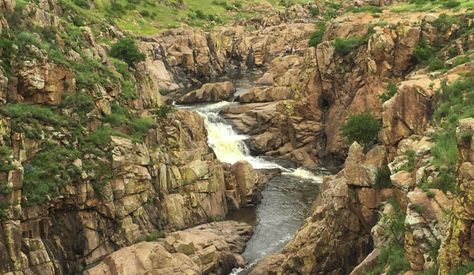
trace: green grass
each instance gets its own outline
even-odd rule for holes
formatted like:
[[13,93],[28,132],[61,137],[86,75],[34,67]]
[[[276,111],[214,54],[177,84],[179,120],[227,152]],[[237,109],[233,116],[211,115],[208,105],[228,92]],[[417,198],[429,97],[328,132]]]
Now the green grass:
[[54,144],[48,144],[29,162],[24,165],[24,176],[22,194],[27,198],[26,205],[45,203],[49,197],[54,197],[60,195],[67,184],[73,181],[80,176],[80,172],[72,163],[75,159],[80,157],[80,153],[76,150],[62,145]]
[[391,10],[392,12],[396,12],[400,13],[405,12],[424,12],[437,10],[442,9],[455,9],[464,8],[468,9],[474,7],[474,0],[465,0],[455,1],[451,0],[447,1],[437,0],[412,0],[407,3],[403,3],[395,5]]
[[387,226],[385,233],[387,237],[391,237],[391,241],[382,247],[380,255],[377,260],[375,267],[370,272],[366,273],[370,275],[387,274],[394,275],[399,274],[403,274],[403,272],[410,269],[410,265],[404,254],[404,249],[402,240],[405,232],[405,227],[404,223],[406,214],[400,207],[395,198],[391,198],[390,202],[394,210],[391,215],[382,217],[382,218]]
[[472,271],[474,271],[474,262],[470,262],[454,268],[449,272],[449,275],[464,275]]
[[164,231],[156,229],[156,230],[151,231],[148,235],[144,236],[141,237],[136,240],[137,243],[142,241],[151,242],[159,240],[160,238],[164,238],[166,234],[165,233]]
[[428,64],[428,71],[431,72],[445,69],[446,67],[446,66],[443,60],[440,59],[435,57],[430,60]]
[[355,7],[355,6],[349,8],[348,10],[349,12],[358,13],[380,13],[383,11],[381,7],[370,5],[366,5],[364,6]]
[[345,39],[337,38],[335,39],[334,44],[336,52],[342,55],[345,55],[350,53],[355,50],[367,41],[364,38],[360,37],[351,37]]
[[432,137],[435,143],[431,150],[433,157],[433,163],[440,173],[435,179],[433,183],[434,187],[438,188],[444,191],[457,192],[456,183],[457,143],[455,132],[459,120],[463,118],[474,117],[474,80],[471,75],[463,79],[456,81],[449,85],[443,84],[440,93],[437,94],[438,102],[433,118],[439,129]]
[[11,149],[5,146],[0,146],[0,172],[8,172],[14,169],[15,168],[11,161],[13,161]]
[[419,214],[422,214],[425,210],[423,206],[419,204],[411,203],[413,204],[409,204],[409,208],[413,211]]
[[387,87],[387,91],[379,96],[380,101],[383,102],[384,102],[390,99],[396,94],[398,90],[397,86],[393,82],[389,82]]
[[321,21],[316,24],[316,28],[315,32],[312,33],[309,40],[309,46],[311,47],[315,47],[320,43],[322,42],[324,34],[325,34],[326,30],[326,22]]
[[[241,18],[248,18],[258,15],[245,8],[260,1],[256,0],[237,0],[233,1],[205,0],[182,1],[178,0],[157,1],[145,0],[115,0],[114,2],[107,0],[94,1],[94,6],[89,7],[80,0],[62,0],[67,3],[69,8],[82,15],[90,21],[99,22],[102,20],[113,21],[121,28],[135,33],[149,35],[155,34],[166,29],[179,27],[183,23],[187,24],[194,27],[202,27],[206,28]],[[278,9],[282,9],[286,6],[296,3],[307,3],[307,0],[298,0],[290,1],[272,0],[268,2]]]

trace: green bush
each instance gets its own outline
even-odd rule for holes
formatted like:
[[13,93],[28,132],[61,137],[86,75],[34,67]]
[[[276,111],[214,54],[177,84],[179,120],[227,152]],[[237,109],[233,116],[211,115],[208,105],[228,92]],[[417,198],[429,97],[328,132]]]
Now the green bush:
[[125,61],[128,65],[132,65],[135,63],[140,62],[145,60],[145,54],[141,53],[135,43],[132,39],[123,39],[113,45],[110,51],[110,56]]
[[160,106],[151,112],[159,119],[163,119],[168,118],[170,114],[171,114],[176,110],[174,106],[172,105],[162,105]]
[[310,11],[313,17],[318,16],[320,13],[320,11],[318,7],[312,7]]
[[414,170],[415,166],[416,156],[416,152],[413,150],[407,150],[405,153],[405,155],[407,159],[406,163],[400,168],[400,170],[404,170],[410,172],[411,172]]
[[445,69],[445,62],[438,58],[432,58],[429,62],[428,67],[428,71],[432,72],[435,71]]
[[105,118],[105,122],[109,123],[114,128],[120,129],[123,133],[125,135],[132,139],[136,142],[140,142],[148,133],[150,129],[156,126],[155,120],[151,117],[138,117],[129,112],[127,109],[121,106],[117,102],[112,105],[112,114]]
[[322,42],[324,34],[326,31],[326,23],[324,22],[319,22],[316,24],[316,28],[315,32],[312,33],[309,40],[309,46],[311,47],[315,47],[320,43]]
[[7,212],[8,206],[9,206],[7,202],[3,201],[0,201],[0,221],[6,219],[7,217]]
[[413,56],[417,63],[421,64],[425,64],[428,60],[430,60],[435,56],[436,52],[434,49],[427,45],[426,41],[421,39],[418,45],[415,49],[413,53]]
[[363,37],[351,37],[344,39],[336,38],[334,44],[336,52],[342,55],[346,55],[355,50],[368,41],[367,40],[367,39]]
[[390,176],[391,176],[391,172],[388,166],[389,165],[382,165],[384,166],[378,168],[375,177],[375,181],[373,187],[373,188],[378,189],[389,188],[393,187],[393,185]]
[[464,64],[470,61],[471,60],[469,56],[465,55],[464,56],[460,56],[455,58],[453,65],[453,67],[460,66],[458,65]]
[[5,146],[0,146],[0,172],[8,172],[14,169],[15,168],[13,164],[11,163],[13,162],[11,149]]
[[410,209],[415,212],[419,214],[422,214],[425,210],[423,206],[423,205],[418,204],[414,203],[410,203],[412,204],[409,204],[409,209]]
[[460,24],[459,19],[457,16],[448,15],[443,13],[433,22],[433,25],[439,32],[444,33],[450,29],[453,24]]
[[470,272],[474,271],[474,262],[470,261],[472,262],[465,263],[459,266],[453,268],[449,273],[449,275],[464,275],[469,273]]
[[453,8],[458,7],[462,4],[458,1],[454,0],[449,0],[443,3],[443,7],[448,8]]
[[71,95],[66,95],[62,101],[59,106],[62,108],[69,108],[73,110],[75,114],[78,114],[82,123],[88,120],[87,116],[95,107],[95,103],[94,98],[82,92],[78,92]]
[[94,146],[84,146],[84,151],[87,151],[94,152],[96,147],[101,148],[105,148],[109,146],[111,141],[110,136],[116,136],[125,137],[127,136],[118,131],[114,130],[111,127],[104,125],[91,132],[89,135],[86,139],[86,143],[89,143]]
[[377,6],[369,5],[364,5],[366,6],[355,7],[351,7],[347,10],[350,12],[357,13],[381,13],[383,9]]
[[7,104],[1,107],[0,108],[0,113],[10,117],[13,122],[16,126],[23,126],[27,124],[36,120],[50,125],[60,127],[69,125],[69,120],[65,117],[55,112],[50,108],[38,105],[22,103],[15,103],[11,104]]
[[88,1],[86,0],[73,0],[74,4],[75,4],[80,7],[84,9],[90,9],[91,6],[90,5]]
[[396,85],[392,82],[389,82],[387,87],[387,91],[379,96],[379,99],[382,101],[380,102],[384,102],[390,99],[396,94],[398,90]]
[[371,144],[377,142],[378,137],[378,133],[381,128],[381,122],[370,113],[365,112],[350,116],[342,127],[342,135],[346,138],[349,143],[353,143],[355,141],[362,145],[362,146],[367,147]]
[[27,205],[44,203],[49,197],[53,198],[61,193],[66,185],[76,179],[80,176],[80,171],[71,163],[76,159],[80,157],[80,153],[74,149],[68,148],[62,145],[52,144],[48,144],[29,162],[24,165],[24,176],[22,193],[27,199]]

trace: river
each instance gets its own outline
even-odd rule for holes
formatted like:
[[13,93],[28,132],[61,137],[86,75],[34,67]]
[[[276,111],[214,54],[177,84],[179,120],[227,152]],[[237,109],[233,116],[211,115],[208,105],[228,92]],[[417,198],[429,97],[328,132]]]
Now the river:
[[[293,163],[278,161],[280,160],[255,156],[251,156],[245,142],[248,136],[237,133],[230,124],[218,112],[229,106],[240,103],[223,101],[218,103],[202,105],[192,107],[204,118],[208,136],[208,142],[220,161],[232,164],[241,160],[247,160],[255,169],[278,168],[282,170],[282,174],[268,182],[262,193],[263,197],[261,203],[255,208],[242,209],[229,214],[228,219],[249,223],[255,226],[255,232],[249,241],[243,254],[247,264],[245,268],[235,269],[232,274],[246,274],[257,261],[269,254],[279,252],[292,237],[308,215],[308,211],[318,192],[319,185],[322,181],[323,169],[319,171],[309,171],[302,168],[297,168]],[[245,77],[233,80],[237,89],[236,94],[240,93],[253,86],[252,78]]]

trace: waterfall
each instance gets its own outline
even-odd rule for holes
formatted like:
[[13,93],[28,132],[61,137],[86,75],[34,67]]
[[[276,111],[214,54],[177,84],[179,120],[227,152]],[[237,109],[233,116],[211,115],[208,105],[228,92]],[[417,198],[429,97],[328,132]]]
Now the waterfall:
[[278,164],[259,157],[255,157],[251,156],[248,148],[245,142],[249,137],[245,135],[239,134],[221,117],[219,115],[219,111],[229,106],[237,104],[233,102],[222,101],[222,102],[207,105],[197,108],[197,112],[203,117],[208,134],[208,144],[213,150],[219,160],[223,162],[233,164],[239,161],[244,160],[248,162],[256,169],[268,169],[277,168],[281,170],[283,174],[307,180],[311,180],[319,183],[322,182],[322,177],[311,172],[303,168],[291,169],[286,168]]
[[268,161],[258,157],[251,156],[248,148],[244,141],[250,137],[240,134],[239,134],[223,119],[219,116],[218,111],[235,103],[222,101],[224,102],[221,102],[204,106],[197,109],[198,113],[204,118],[205,124],[208,134],[208,141],[209,145],[213,150],[217,157],[220,161],[232,164],[242,160],[249,162],[255,169],[266,169],[277,168],[290,173],[290,170],[283,167],[273,162]]

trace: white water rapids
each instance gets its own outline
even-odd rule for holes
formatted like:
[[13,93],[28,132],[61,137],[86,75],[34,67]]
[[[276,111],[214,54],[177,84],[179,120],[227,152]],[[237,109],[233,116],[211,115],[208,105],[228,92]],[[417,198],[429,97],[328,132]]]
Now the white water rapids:
[[197,112],[204,118],[205,124],[208,134],[208,141],[209,145],[213,150],[219,160],[223,162],[232,164],[244,160],[250,163],[254,169],[269,169],[276,168],[280,169],[284,174],[288,174],[305,179],[321,182],[322,178],[303,168],[293,169],[286,168],[274,162],[269,161],[259,157],[251,156],[248,148],[244,141],[248,139],[249,137],[245,135],[239,134],[219,116],[218,112],[224,108],[236,104],[232,102],[223,101],[218,103],[212,104],[197,108]]
[[244,208],[230,213],[228,219],[249,223],[255,226],[254,234],[248,242],[242,255],[248,263],[244,268],[237,268],[233,270],[232,275],[244,275],[261,259],[267,255],[280,251],[288,241],[292,238],[299,227],[307,217],[307,211],[310,207],[319,189],[319,185],[322,181],[322,172],[317,174],[303,168],[289,168],[267,158],[251,156],[250,151],[245,142],[250,136],[237,133],[232,127],[219,113],[223,109],[239,103],[223,101],[218,103],[195,106],[180,106],[186,108],[192,108],[203,117],[208,135],[208,143],[220,161],[231,164],[241,161],[247,161],[256,169],[280,169],[283,173],[268,182],[262,193],[263,199],[256,208],[248,209]]

